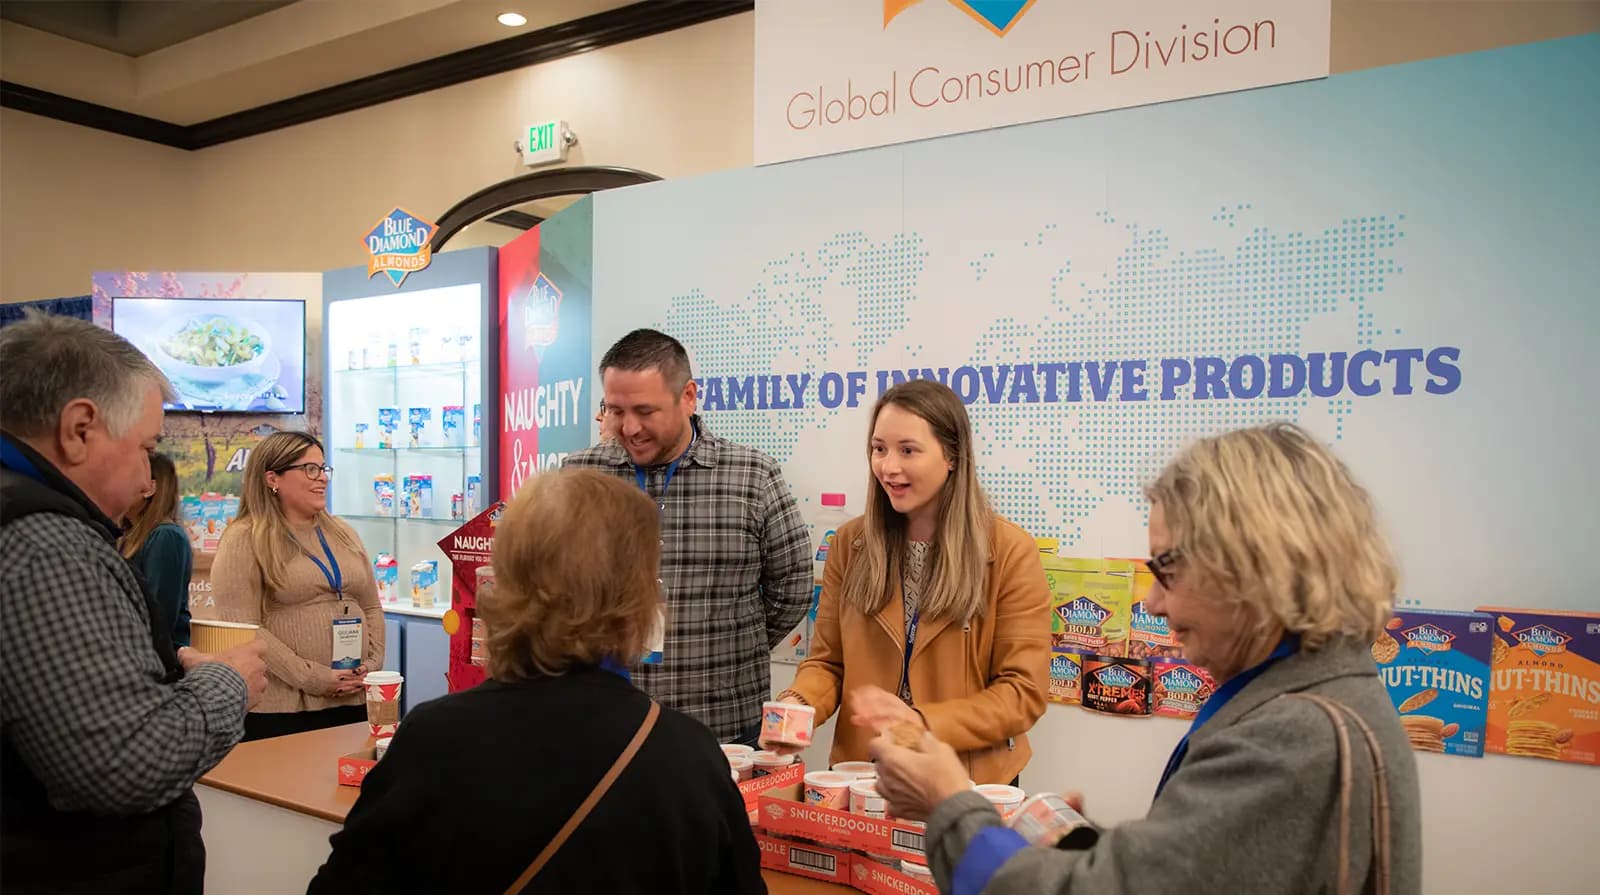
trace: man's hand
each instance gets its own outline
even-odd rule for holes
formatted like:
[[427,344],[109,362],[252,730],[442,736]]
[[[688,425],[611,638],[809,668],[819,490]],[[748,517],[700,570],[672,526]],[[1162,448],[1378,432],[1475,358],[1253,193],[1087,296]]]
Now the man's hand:
[[204,663],[216,662],[227,665],[241,675],[247,686],[247,706],[253,708],[264,695],[267,683],[265,659],[265,644],[259,641],[252,642],[213,654],[205,654],[187,647],[177,650],[180,664],[186,672]]
[[944,800],[971,788],[966,770],[956,752],[930,732],[924,732],[916,750],[898,745],[888,736],[881,736],[869,743],[869,751],[877,765],[878,773],[877,791],[887,800],[890,814],[895,817],[924,822]]

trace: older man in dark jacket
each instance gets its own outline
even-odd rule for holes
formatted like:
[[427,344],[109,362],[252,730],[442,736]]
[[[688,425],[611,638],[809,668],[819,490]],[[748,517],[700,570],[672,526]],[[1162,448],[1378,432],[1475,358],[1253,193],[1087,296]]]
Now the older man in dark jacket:
[[148,454],[160,437],[163,398],[171,395],[170,385],[149,360],[122,338],[86,322],[34,315],[0,333],[0,571],[4,621],[0,626],[0,890],[9,893],[143,892],[200,893],[205,879],[200,810],[191,786],[240,740],[247,704],[265,690],[265,664],[256,644],[212,656],[173,648],[170,623],[116,547],[117,525],[150,481]]

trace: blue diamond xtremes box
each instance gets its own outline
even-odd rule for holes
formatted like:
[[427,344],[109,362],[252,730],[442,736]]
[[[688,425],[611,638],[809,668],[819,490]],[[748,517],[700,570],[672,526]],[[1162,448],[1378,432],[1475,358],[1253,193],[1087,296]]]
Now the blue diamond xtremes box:
[[1492,617],[1484,613],[1440,610],[1398,610],[1373,645],[1373,656],[1413,748],[1418,751],[1480,757],[1484,750],[1490,682]]

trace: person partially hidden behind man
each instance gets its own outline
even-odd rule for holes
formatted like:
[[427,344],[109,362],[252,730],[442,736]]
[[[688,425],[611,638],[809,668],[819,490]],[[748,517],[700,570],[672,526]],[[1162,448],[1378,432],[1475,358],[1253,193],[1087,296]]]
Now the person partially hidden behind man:
[[157,443],[171,386],[157,368],[124,338],[84,321],[35,314],[0,332],[0,587],[4,621],[0,629],[0,890],[6,893],[202,893],[205,884],[200,809],[191,786],[241,739],[247,706],[262,695],[267,679],[260,645],[253,644],[210,656],[172,646],[171,620],[117,548],[117,524],[139,500],[151,477],[148,453]]

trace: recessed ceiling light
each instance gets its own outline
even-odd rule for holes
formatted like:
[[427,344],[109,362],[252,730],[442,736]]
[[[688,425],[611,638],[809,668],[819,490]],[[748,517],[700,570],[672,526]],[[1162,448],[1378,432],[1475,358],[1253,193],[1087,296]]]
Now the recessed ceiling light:
[[496,20],[501,24],[508,27],[519,27],[527,24],[527,19],[524,15],[514,12],[501,13]]

